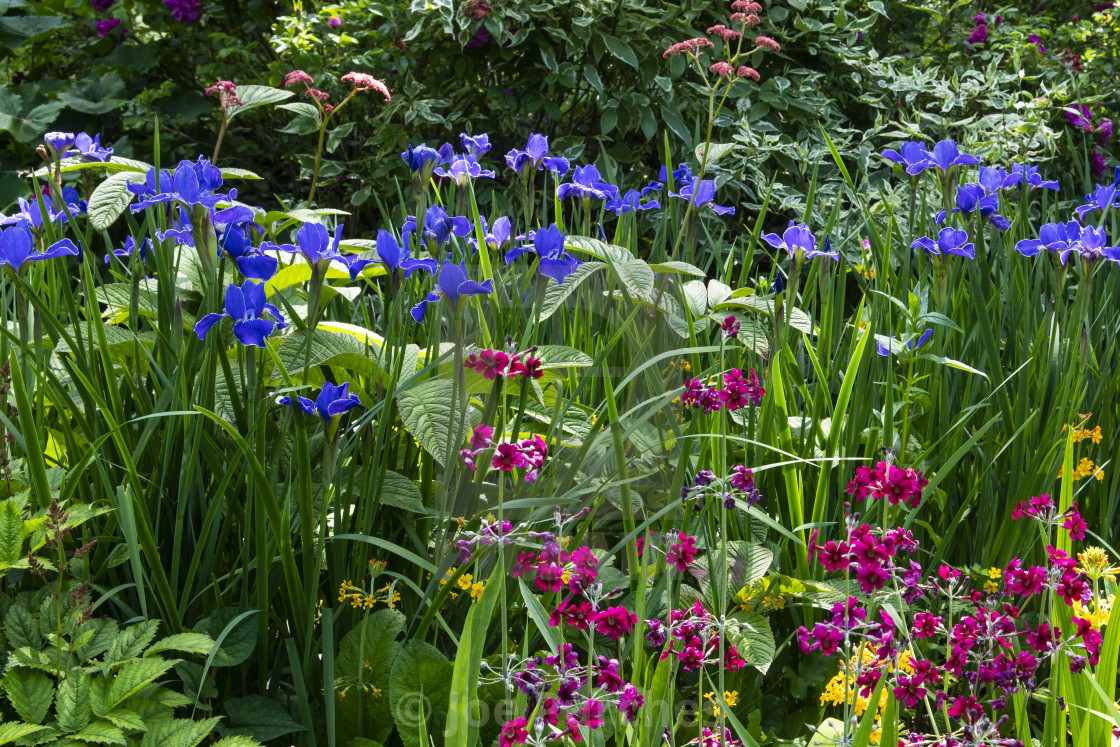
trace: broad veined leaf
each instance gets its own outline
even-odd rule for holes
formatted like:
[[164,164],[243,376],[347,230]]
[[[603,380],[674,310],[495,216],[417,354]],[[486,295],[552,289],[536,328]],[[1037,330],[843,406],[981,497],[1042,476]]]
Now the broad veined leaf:
[[162,676],[176,664],[177,660],[166,660],[155,658],[133,659],[119,669],[107,693],[105,707],[107,711],[114,708],[136,693]]
[[10,668],[0,681],[12,707],[24,721],[36,724],[42,723],[54,699],[54,688],[52,682],[43,672],[21,667]]
[[337,742],[344,745],[355,737],[365,737],[384,742],[392,731],[393,725],[389,698],[385,696],[393,663],[400,652],[402,645],[397,639],[404,628],[404,616],[395,609],[382,609],[364,617],[358,625],[343,637],[335,662],[335,682],[329,686],[336,692],[344,690],[346,695],[337,701],[336,710]]
[[[294,96],[294,92],[269,86],[257,85],[241,85],[237,87],[236,94],[242,104],[229,107],[226,118],[230,120],[244,112],[264,105],[281,103]],[[316,111],[314,106],[307,104],[311,109]]]
[[574,272],[567,276],[562,284],[550,282],[546,285],[544,297],[540,307],[539,319],[543,320],[549,318],[562,306],[564,302],[581,283],[597,271],[606,267],[606,263],[595,261],[588,261],[578,266]]
[[214,718],[196,720],[188,719],[165,719],[153,721],[149,729],[144,735],[139,747],[196,747],[211,734],[221,719],[214,716]]
[[437,746],[443,744],[452,677],[453,666],[439,650],[426,642],[413,640],[404,647],[396,658],[389,679],[388,698],[398,734],[405,747],[428,747],[421,739],[420,721],[422,717],[424,731]]
[[145,652],[144,656],[150,656],[165,651],[176,651],[195,654],[208,655],[213,648],[215,641],[209,636],[201,633],[187,632],[172,635],[164,638],[151,645]]
[[306,731],[305,728],[293,720],[283,708],[275,701],[259,695],[249,695],[227,700],[223,707],[229,718],[224,725],[224,734],[248,736],[263,743],[289,734]]
[[[707,156],[707,163],[709,166],[716,161],[735,150],[737,143],[711,143],[708,149]],[[698,144],[695,149],[695,155],[698,162],[703,162],[704,156],[704,144]]]
[[144,183],[145,174],[133,171],[123,171],[111,175],[96,187],[88,202],[88,214],[90,226],[96,231],[103,231],[108,229],[128,206],[134,196],[127,188],[129,184]]
[[732,616],[739,624],[738,629],[729,635],[729,641],[736,646],[737,651],[747,664],[757,668],[765,674],[776,655],[776,646],[774,636],[768,618],[758,612],[750,611],[737,611]]
[[58,687],[55,709],[57,715],[59,728],[67,732],[77,732],[85,728],[90,722],[92,715],[90,688],[90,677],[88,673],[76,670],[70,673]]
[[448,380],[434,379],[422,382],[397,394],[398,408],[405,426],[422,448],[441,464],[446,459],[449,443],[461,435],[464,439],[470,429],[480,421],[480,414],[473,408],[467,405],[465,422],[460,416],[460,410],[454,403],[453,383]]
[[9,568],[14,563],[23,557],[23,550],[25,531],[22,513],[13,499],[0,502],[0,569]]

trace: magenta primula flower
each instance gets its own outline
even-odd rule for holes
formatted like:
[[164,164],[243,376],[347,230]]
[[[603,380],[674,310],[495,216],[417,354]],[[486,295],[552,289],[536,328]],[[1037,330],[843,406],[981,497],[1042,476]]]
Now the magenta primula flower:
[[637,621],[637,615],[620,606],[618,607],[610,607],[596,614],[594,622],[597,631],[613,640],[616,640],[629,633],[634,627]]

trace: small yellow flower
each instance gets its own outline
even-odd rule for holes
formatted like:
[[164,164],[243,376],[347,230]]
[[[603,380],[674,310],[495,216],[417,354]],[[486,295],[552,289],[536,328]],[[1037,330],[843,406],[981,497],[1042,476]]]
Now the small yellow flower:
[[478,600],[482,595],[485,585],[483,582],[476,582],[471,586],[470,593],[471,599]]
[[460,576],[457,582],[457,586],[465,591],[470,589],[472,584],[472,574],[464,574]]

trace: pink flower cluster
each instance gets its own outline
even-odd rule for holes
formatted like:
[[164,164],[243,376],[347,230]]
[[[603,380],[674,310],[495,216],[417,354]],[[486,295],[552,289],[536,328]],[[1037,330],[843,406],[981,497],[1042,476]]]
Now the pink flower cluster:
[[857,468],[855,475],[847,487],[847,493],[854,496],[859,500],[865,500],[869,496],[876,499],[886,498],[893,506],[903,503],[914,509],[920,504],[922,497],[922,490],[928,483],[921,470],[905,469],[880,461],[873,469],[863,466]]
[[883,589],[894,575],[901,575],[903,583],[913,596],[920,596],[920,590],[916,585],[917,578],[912,575],[915,564],[911,561],[911,569],[906,571],[895,567],[893,560],[899,551],[910,553],[917,549],[918,544],[909,530],[898,528],[882,531],[873,530],[868,524],[860,524],[849,531],[848,539],[839,541],[831,540],[822,545],[817,545],[818,529],[811,533],[808,549],[810,563],[818,562],[829,572],[855,570],[855,577],[864,593],[872,593]]
[[495,445],[493,438],[493,427],[482,424],[472,429],[469,448],[461,449],[459,455],[464,464],[473,471],[477,471],[477,456],[493,448],[494,452],[491,458],[490,469],[502,471],[527,470],[524,478],[525,482],[532,483],[536,481],[548,453],[547,446],[540,435],[514,442],[502,442]]
[[705,35],[711,36],[718,35],[726,42],[737,40],[742,36],[741,32],[729,29],[722,24],[718,24],[708,28]]
[[342,76],[341,81],[352,83],[356,92],[371,90],[376,91],[382,95],[387,103],[392,99],[389,91],[383,80],[377,79],[371,75],[352,71]]
[[665,537],[668,541],[666,552],[666,560],[668,565],[681,572],[686,571],[689,564],[694,561],[697,550],[695,536],[685,535],[674,531]]
[[742,409],[749,403],[754,407],[759,407],[765,392],[754,368],[750,369],[749,376],[745,378],[741,369],[733,368],[722,375],[722,387],[706,385],[698,378],[688,378],[685,382],[685,388],[680,398],[682,403],[687,407],[702,410],[705,414],[717,411],[722,408],[731,411]]
[[[696,601],[692,606],[684,610],[671,610],[667,625],[658,620],[647,621],[647,641],[656,646],[665,646],[659,660],[675,659],[686,674],[707,666],[720,663],[720,628],[723,623],[706,610],[700,601]],[[732,643],[725,648],[721,665],[729,672],[737,671],[747,665]]]
[[230,81],[217,81],[215,84],[205,89],[205,96],[217,95],[223,112],[227,111],[234,106],[241,106],[242,102],[238,97],[236,91],[236,85]]
[[597,559],[589,547],[582,546],[571,552],[565,551],[551,534],[542,535],[543,547],[539,552],[522,552],[516,559],[512,573],[515,578],[532,579],[533,588],[541,592],[558,592],[566,586],[572,595],[579,595],[598,578]]
[[[547,742],[566,743],[569,738],[576,743],[582,741],[583,730],[596,730],[605,723],[604,713],[608,705],[614,706],[627,721],[632,721],[643,704],[644,698],[633,684],[625,683],[619,660],[598,656],[597,662],[589,666],[581,664],[581,658],[570,642],[561,643],[558,653],[542,657],[530,657],[516,663],[508,673],[503,673],[496,679],[505,681],[525,694],[531,703],[539,703],[538,707],[529,709],[537,714],[531,728]],[[530,724],[527,717],[517,717],[504,724],[498,739],[500,747],[525,744],[529,737]],[[538,738],[533,744],[543,744]]]
[[1075,501],[1066,512],[1060,512],[1049,494],[1044,494],[1031,498],[1027,502],[1021,501],[1017,502],[1012,512],[1012,519],[1016,520],[1026,517],[1040,522],[1048,527],[1053,526],[1059,526],[1070,534],[1070,539],[1079,541],[1084,540],[1087,524],[1080,514]]
[[721,330],[728,338],[737,338],[739,334],[741,326],[734,314],[726,316],[721,324]]
[[503,377],[510,378],[521,376],[534,379],[540,379],[543,375],[542,364],[540,360],[530,354],[537,351],[537,345],[525,351],[516,353],[511,356],[502,351],[489,349],[470,353],[463,364],[464,368],[481,373],[486,380],[493,380]]
[[703,49],[709,49],[714,47],[711,41],[704,37],[696,37],[672,45],[663,53],[663,57],[674,56],[685,54],[696,55]]

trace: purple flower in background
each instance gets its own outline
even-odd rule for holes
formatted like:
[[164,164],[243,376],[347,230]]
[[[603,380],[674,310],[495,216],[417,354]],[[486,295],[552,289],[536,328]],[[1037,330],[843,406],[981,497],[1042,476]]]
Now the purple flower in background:
[[892,149],[884,150],[880,156],[903,166],[907,173],[912,176],[918,175],[926,169],[933,167],[932,157],[924,144],[916,141],[905,141],[900,147],[898,151]]
[[538,257],[537,269],[540,273],[562,284],[565,278],[576,270],[581,262],[565,252],[564,235],[554,224],[545,229],[540,229],[535,232],[532,246],[515,247],[506,253],[505,261],[510,264],[520,255],[533,251]]
[[1075,211],[1079,220],[1083,220],[1087,214],[1096,210],[1106,210],[1110,207],[1120,203],[1120,191],[1118,187],[1120,183],[1120,169],[1118,169],[1115,181],[1109,185],[1096,185],[1094,191],[1086,196],[1086,203],[1076,208]]
[[75,133],[57,132],[49,132],[44,135],[44,142],[52,151],[60,156],[69,148],[74,144],[75,137]]
[[69,239],[64,239],[53,244],[44,251],[34,252],[34,238],[29,224],[24,220],[14,225],[0,230],[0,266],[6,267],[9,272],[20,275],[29,262],[65,256],[80,256],[80,249]]
[[465,48],[477,48],[485,45],[492,40],[492,36],[485,26],[482,25],[468,43],[465,46]]
[[105,12],[115,4],[116,0],[90,0],[90,5],[93,10],[100,13]]
[[[649,192],[658,191],[668,188],[669,176],[666,166],[662,164],[658,179],[652,181],[645,187],[641,191],[641,196],[645,197]],[[687,165],[682,163],[672,173],[672,178],[675,184],[687,184],[691,182],[693,178],[691,170]]]
[[1075,104],[1065,109],[1065,115],[1069,121],[1070,125],[1088,132],[1091,132],[1093,128],[1091,112],[1087,106],[1083,104]]
[[985,23],[986,19],[984,12],[978,12],[973,19],[973,23],[976,25],[981,25]]
[[108,18],[98,21],[95,25],[95,30],[99,38],[103,38],[114,29],[121,25],[120,19],[114,18]]
[[337,16],[332,16],[328,22],[330,29],[336,30],[340,28],[342,24],[341,18]]
[[1044,54],[1046,50],[1045,46],[1041,42],[1040,38],[1037,34],[1033,34],[1028,38],[1028,42],[1036,45],[1038,52]]
[[670,192],[669,196],[686,200],[694,206],[706,206],[718,214],[723,215],[732,215],[736,212],[734,206],[719,206],[714,203],[716,189],[715,181],[710,179],[702,180],[695,177],[682,186],[679,193]]
[[975,260],[975,251],[974,244],[967,242],[968,236],[965,231],[949,227],[945,227],[939,233],[936,241],[928,237],[922,237],[912,242],[911,249],[920,248],[935,256],[943,256],[951,254],[960,256]]
[[[469,236],[472,229],[471,222],[465,217],[459,216],[451,217],[442,206],[434,205],[426,210],[422,234],[424,241],[440,245],[449,240],[452,234],[460,238]],[[417,230],[417,222],[415,216],[407,216],[401,231],[403,238],[406,242],[410,242],[410,235]]]
[[417,146],[409,146],[407,150],[401,153],[401,157],[408,166],[412,173],[425,173],[429,177],[434,166],[442,162],[442,157],[437,150],[422,143]]
[[818,256],[824,256],[834,260],[839,260],[839,252],[830,251],[830,243],[826,240],[826,245],[818,251],[815,244],[815,238],[806,224],[802,223],[795,223],[792,219],[781,237],[773,233],[763,234],[761,238],[773,247],[779,249],[784,249],[794,258],[812,259]]
[[451,160],[447,168],[435,168],[434,173],[439,176],[452,179],[460,186],[464,186],[475,179],[480,178],[494,178],[495,171],[482,169],[473,155],[465,154],[461,155],[457,154]]
[[329,429],[334,418],[338,417],[353,408],[361,406],[361,402],[357,395],[348,392],[349,382],[338,386],[328,382],[324,382],[320,393],[314,401],[308,398],[297,395],[294,399],[288,396],[280,398],[277,402],[282,405],[295,405],[309,415],[316,415],[322,419],[325,426]]
[[1111,120],[1103,120],[1097,129],[1098,139],[1102,145],[1107,143],[1113,136],[1113,124]]
[[85,211],[86,203],[80,199],[76,190],[71,187],[63,187],[62,192],[62,199],[65,204],[65,208],[57,204],[53,198],[43,197],[43,206],[47,212],[44,216],[38,199],[28,200],[21,197],[17,199],[18,211],[10,216],[0,215],[0,226],[7,226],[25,222],[37,233],[45,223],[67,223],[67,209],[73,216]]
[[[203,341],[210,328],[224,317],[233,319],[233,331],[238,340],[245,346],[266,347],[266,338],[278,330],[284,329],[287,325],[276,307],[266,302],[264,283],[255,283],[247,280],[242,286],[232,285],[226,289],[225,305],[223,314],[212,313],[205,316],[196,323],[194,330],[199,339]],[[266,312],[276,321],[272,321],[262,318]]]
[[464,151],[470,156],[476,158],[488,152],[492,147],[489,141],[488,134],[484,133],[474,136],[470,136],[465,133],[461,133],[460,138]]
[[444,299],[452,306],[453,310],[458,311],[461,302],[466,295],[493,294],[493,280],[488,279],[483,284],[469,279],[467,275],[465,262],[457,265],[447,258],[439,272],[436,284],[436,288],[410,310],[412,317],[418,323],[422,321],[428,304]]
[[1107,170],[1107,165],[1103,153],[1096,148],[1093,148],[1090,154],[1090,164],[1094,177],[1098,177],[1104,174]]
[[1000,190],[1018,185],[1022,180],[1022,175],[1007,171],[1000,167],[990,167],[980,166],[978,183],[987,194],[997,194]]
[[987,41],[988,26],[981,24],[973,29],[966,41],[967,44],[971,46],[985,44]]
[[193,22],[197,20],[201,4],[201,0],[164,0],[164,5],[170,12],[173,18],[178,21]]

